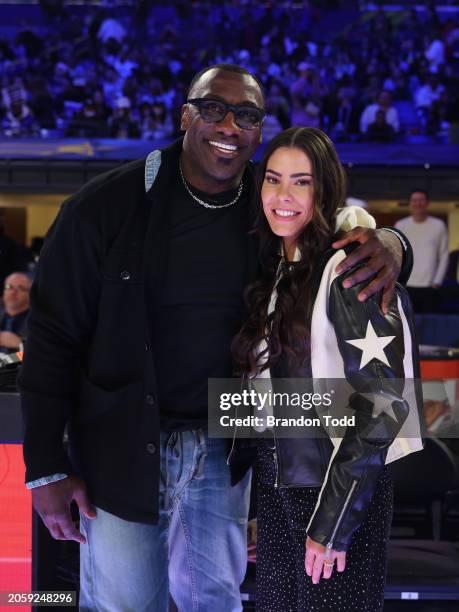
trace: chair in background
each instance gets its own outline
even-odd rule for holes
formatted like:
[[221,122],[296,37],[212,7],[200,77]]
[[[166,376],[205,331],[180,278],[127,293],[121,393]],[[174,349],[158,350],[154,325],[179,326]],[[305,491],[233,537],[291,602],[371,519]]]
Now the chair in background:
[[433,438],[426,438],[424,450],[410,455],[389,465],[394,482],[394,492],[395,504],[393,525],[397,528],[403,525],[421,528],[424,536],[430,537],[435,540],[441,539],[445,505],[446,500],[451,491],[459,490],[459,470],[457,460],[445,444],[440,440]]
[[426,438],[424,450],[410,455],[390,466],[394,482],[395,499],[394,518],[394,533],[401,528],[410,527],[415,536],[422,532],[423,538],[397,539],[393,534],[389,543],[388,564],[388,572],[385,599],[402,599],[459,601],[459,545],[449,541],[441,541],[444,531],[445,512],[450,495],[459,491],[459,471],[455,457],[443,442],[434,438]]

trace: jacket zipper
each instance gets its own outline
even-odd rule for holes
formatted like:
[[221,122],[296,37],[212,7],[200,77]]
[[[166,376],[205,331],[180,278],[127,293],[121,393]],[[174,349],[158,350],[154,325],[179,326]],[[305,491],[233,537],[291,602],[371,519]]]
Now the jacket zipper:
[[[237,426],[234,426],[234,431],[232,443],[226,462],[228,467],[230,465],[231,460],[234,450],[237,432]],[[244,383],[246,376],[244,373],[242,376],[240,389],[242,391],[244,384]],[[237,416],[237,407],[236,405],[235,416],[236,418]]]
[[346,496],[345,502],[338,517],[338,519],[333,530],[330,541],[327,543],[326,548],[330,551],[333,547],[334,539],[338,530],[352,495],[357,484],[358,480],[353,480],[350,488]]
[[279,476],[278,472],[279,472],[278,466],[277,451],[275,450],[273,451],[273,455],[275,466],[275,473],[276,473],[274,486],[277,490],[278,487],[279,481]]
[[278,452],[277,439],[276,437],[274,428],[273,427],[272,431],[274,442],[273,457],[275,465],[275,475],[276,473],[274,486],[276,489],[279,487],[280,481],[280,474],[279,465]]

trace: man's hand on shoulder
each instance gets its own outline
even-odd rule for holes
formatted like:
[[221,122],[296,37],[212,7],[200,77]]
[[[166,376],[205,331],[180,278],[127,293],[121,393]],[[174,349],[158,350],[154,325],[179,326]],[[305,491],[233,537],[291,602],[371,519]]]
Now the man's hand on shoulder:
[[357,227],[345,233],[338,241],[333,243],[333,248],[338,249],[343,248],[353,242],[359,242],[360,246],[347,256],[339,265],[336,270],[339,274],[344,272],[363,260],[367,260],[364,266],[360,268],[342,283],[346,289],[371,278],[371,282],[359,293],[358,298],[361,302],[383,289],[381,304],[382,311],[386,314],[403,261],[403,249],[398,237],[391,232],[383,229],[378,230],[361,227]]
[[76,527],[71,517],[70,506],[72,501],[75,501],[81,513],[90,519],[96,518],[96,510],[89,501],[84,482],[75,476],[69,476],[61,480],[33,488],[32,493],[33,506],[38,513],[54,539],[61,540],[75,540],[81,544],[86,543],[86,539]]

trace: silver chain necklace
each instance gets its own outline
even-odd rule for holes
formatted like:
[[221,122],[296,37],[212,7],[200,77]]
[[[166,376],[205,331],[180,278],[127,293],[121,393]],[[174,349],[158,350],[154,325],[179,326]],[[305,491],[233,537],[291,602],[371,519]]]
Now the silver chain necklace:
[[206,202],[197,197],[190,189],[184,177],[182,169],[181,162],[179,162],[179,166],[181,178],[184,186],[190,196],[198,203],[206,208],[211,209],[220,209],[228,207],[235,204],[239,199],[242,193],[243,187],[243,182],[241,179],[236,197],[233,200],[226,204],[218,205],[213,205]]

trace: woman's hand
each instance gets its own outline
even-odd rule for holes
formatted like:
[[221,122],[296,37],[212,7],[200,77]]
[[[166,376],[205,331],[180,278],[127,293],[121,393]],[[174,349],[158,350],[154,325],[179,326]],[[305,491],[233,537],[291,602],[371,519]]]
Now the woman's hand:
[[344,572],[346,561],[346,552],[341,552],[331,549],[330,551],[322,545],[316,542],[307,536],[305,546],[306,550],[305,557],[305,569],[307,574],[312,577],[313,584],[318,584],[320,580],[321,575],[326,579],[330,579],[336,561],[336,569],[340,572]]
[[256,563],[256,556],[257,534],[257,523],[256,518],[248,522],[248,532],[247,536],[248,544],[248,561]]

